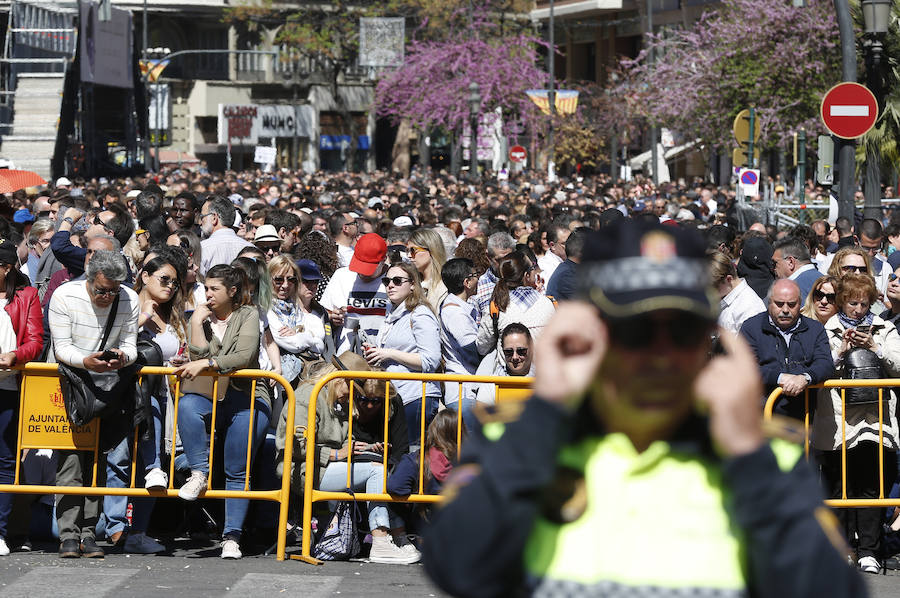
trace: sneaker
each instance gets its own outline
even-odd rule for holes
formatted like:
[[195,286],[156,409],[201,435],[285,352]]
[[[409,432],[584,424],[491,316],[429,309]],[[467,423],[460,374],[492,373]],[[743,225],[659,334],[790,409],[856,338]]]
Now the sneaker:
[[80,546],[81,554],[86,558],[102,558],[106,555],[102,548],[97,545],[95,539],[91,537],[87,537],[82,539]]
[[182,499],[188,501],[195,501],[207,488],[207,475],[199,471],[192,471],[190,476],[183,486],[179,489],[178,496]]
[[394,543],[402,550],[407,553],[412,557],[416,557],[419,561],[421,558],[421,554],[412,540],[411,536],[406,535],[400,537],[394,538]]
[[866,556],[858,559],[858,565],[860,569],[864,572],[877,574],[881,572],[881,566],[879,562],[875,557],[871,556]]
[[78,540],[74,539],[68,539],[61,542],[59,550],[59,554],[60,558],[81,558],[81,553]]
[[369,557],[370,562],[376,563],[393,564],[412,564],[417,562],[422,558],[417,549],[414,555],[409,551],[394,544],[390,536],[374,536]]
[[125,539],[122,552],[130,554],[157,554],[165,551],[166,547],[155,540],[149,537],[144,532],[130,532]]
[[226,559],[242,559],[242,554],[238,542],[230,538],[227,538],[222,542],[221,547],[222,547],[221,558]]
[[145,475],[145,488],[149,490],[165,490],[168,485],[168,476],[161,468],[154,468]]
[[10,554],[10,551],[8,547],[4,538],[0,536],[0,556],[6,556]]

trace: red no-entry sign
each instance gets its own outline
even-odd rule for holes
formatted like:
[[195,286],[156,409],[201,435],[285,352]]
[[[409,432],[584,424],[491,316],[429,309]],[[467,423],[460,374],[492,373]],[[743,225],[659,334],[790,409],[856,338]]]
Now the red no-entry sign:
[[518,145],[514,145],[509,150],[509,157],[512,162],[517,163],[521,163],[525,161],[527,157],[527,153],[525,147]]
[[860,137],[870,130],[877,120],[878,114],[878,106],[877,101],[873,93],[863,85],[852,82],[846,82],[834,86],[823,97],[820,110],[821,117],[828,130],[836,136],[846,139],[852,139]]

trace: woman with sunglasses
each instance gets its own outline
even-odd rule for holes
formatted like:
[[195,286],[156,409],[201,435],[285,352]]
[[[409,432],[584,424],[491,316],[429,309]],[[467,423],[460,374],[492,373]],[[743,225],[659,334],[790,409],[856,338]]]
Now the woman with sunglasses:
[[812,319],[818,320],[823,325],[827,323],[829,319],[837,313],[838,309],[836,305],[836,291],[838,284],[838,279],[829,275],[818,278],[814,283],[802,309],[801,314]]
[[[8,367],[36,359],[41,352],[43,345],[43,318],[37,290],[29,285],[29,279],[17,269],[18,261],[15,244],[9,240],[0,240],[0,321],[0,328],[4,351],[0,355],[0,367]],[[17,459],[19,412],[19,375],[11,375],[0,380],[0,483],[13,484]],[[8,519],[12,509],[14,494],[0,493],[0,556],[9,555],[9,549],[6,543]]]
[[500,260],[498,271],[499,276],[489,303],[482,313],[476,340],[476,345],[480,354],[486,355],[496,350],[500,355],[500,331],[513,322],[519,322],[528,327],[532,337],[536,339],[555,311],[554,303],[528,283],[527,275],[531,269],[536,267],[522,252],[517,250]]
[[[439,323],[435,314],[426,301],[416,268],[407,262],[391,265],[382,281],[391,305],[376,339],[364,340],[363,345],[366,359],[371,366],[381,368],[389,372],[411,372],[434,373],[440,365],[442,354]],[[425,383],[425,420],[422,428],[423,384],[416,381],[395,381],[395,385],[404,405],[410,445],[421,444],[420,438],[437,411],[441,395],[440,383],[435,382]]]
[[[179,491],[179,498],[193,502],[206,490],[209,471],[209,436],[206,426],[212,412],[212,400],[218,401],[216,427],[218,443],[223,446],[225,485],[227,490],[239,490],[244,488],[247,461],[248,433],[252,430],[251,462],[265,436],[271,416],[271,400],[266,384],[255,383],[255,396],[250,396],[253,385],[249,379],[219,379],[216,387],[213,377],[196,378],[204,371],[227,372],[259,366],[260,338],[259,311],[252,303],[247,277],[240,268],[221,264],[211,267],[206,276],[206,303],[197,306],[190,320],[188,350],[192,360],[177,369],[174,374],[187,379],[182,385],[183,394],[178,405],[178,428],[191,473],[190,477]],[[242,499],[226,499],[222,549],[222,558],[238,559],[242,556],[239,545],[242,529],[250,501]],[[250,407],[251,399],[254,405],[252,418]]]
[[[385,470],[383,464],[384,449],[386,445],[389,468],[394,468],[408,451],[407,429],[401,401],[389,386],[386,394],[385,382],[373,380],[353,381],[343,378],[337,378],[325,384],[315,405],[316,416],[315,449],[317,455],[314,486],[321,491],[344,491],[347,486],[348,454],[352,461],[351,484],[353,491],[379,494],[384,491]],[[307,438],[305,424],[313,389],[317,380],[328,374],[341,370],[371,371],[369,364],[358,354],[348,351],[335,358],[335,362],[314,366],[297,387],[295,415],[292,487],[296,493],[302,493],[305,486]],[[371,562],[406,564],[417,562],[421,555],[407,542],[402,521],[384,503],[368,502],[367,507],[369,529],[374,539],[370,558]],[[279,476],[283,475],[284,449],[287,438],[287,409],[281,412],[276,433],[276,459]],[[388,440],[384,438],[384,394],[391,396],[388,406]],[[351,383],[353,387],[353,441],[349,441],[349,423]]]
[[[896,395],[888,389],[836,389],[819,393],[812,429],[812,446],[822,452],[822,471],[830,497],[839,498],[843,495],[843,447],[846,446],[846,497],[876,499],[879,495],[879,451],[883,456],[885,489],[890,488],[897,475],[897,451],[900,446],[900,431],[898,427]],[[870,275],[848,273],[838,283],[836,302],[839,312],[825,324],[838,377],[851,377],[851,372],[861,363],[880,365],[880,372],[870,377],[891,378],[900,376],[900,335],[894,325],[875,315],[869,308],[878,297],[875,283]],[[858,537],[858,564],[864,572],[879,573],[882,566],[878,560],[881,553],[883,509],[877,508],[836,509],[848,542]],[[883,392],[883,404],[879,407],[879,392]]]
[[870,256],[866,251],[858,247],[844,247],[835,253],[828,271],[828,275],[838,279],[849,273],[866,274],[874,278]]
[[194,233],[188,230],[178,230],[167,239],[167,245],[181,247],[188,256],[188,265],[184,281],[185,314],[188,319],[196,306],[205,302],[205,289],[199,273],[199,265],[201,261],[201,245],[200,238]]
[[282,375],[293,384],[302,371],[303,361],[320,357],[325,349],[325,311],[314,299],[322,275],[315,263],[310,260],[300,260],[295,263],[288,255],[280,254],[272,259],[268,266],[275,292],[273,304],[267,315],[269,329],[281,352]]
[[415,266],[421,277],[423,290],[425,291],[427,300],[433,311],[437,312],[448,291],[441,278],[441,270],[446,260],[446,251],[441,237],[432,229],[420,228],[413,232],[407,244],[409,258]]
[[896,326],[900,320],[900,267],[888,276],[888,284],[886,290],[886,301],[888,305],[887,309],[881,314],[882,318],[890,322]]
[[[163,366],[180,366],[186,359],[187,329],[184,314],[184,281],[187,264],[186,256],[180,249],[161,247],[148,252],[143,270],[136,279],[133,290],[138,294],[140,310],[138,321],[138,339],[151,341],[159,347]],[[126,514],[128,497],[105,496],[103,506],[107,522],[105,534],[113,545],[121,545],[125,553],[146,554],[161,552],[166,548],[146,535],[155,500],[151,498],[133,498],[134,510],[129,530]],[[143,463],[144,469],[137,477],[143,476],[145,489],[163,490],[168,486],[168,476],[162,468],[161,458],[166,418],[167,406],[170,400],[168,384],[160,384],[161,394],[154,393],[150,398],[149,434],[138,443],[138,463]],[[108,480],[127,480],[130,474],[131,460],[130,443],[124,443],[106,455]]]

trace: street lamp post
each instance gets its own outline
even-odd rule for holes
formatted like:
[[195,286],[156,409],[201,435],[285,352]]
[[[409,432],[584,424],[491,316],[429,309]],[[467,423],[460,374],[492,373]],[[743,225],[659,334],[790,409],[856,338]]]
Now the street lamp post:
[[[881,58],[883,47],[882,40],[887,31],[890,17],[891,0],[863,0],[862,9],[865,25],[866,65],[866,80],[869,88],[873,93],[880,108],[883,98],[881,71]],[[866,143],[866,165],[863,214],[865,218],[881,219],[881,180],[880,157],[877,147],[871,143]]]
[[471,129],[470,146],[470,177],[474,182],[478,177],[477,140],[477,133],[478,119],[481,108],[481,101],[480,86],[476,81],[469,84],[469,97],[468,99],[470,111],[470,125]]

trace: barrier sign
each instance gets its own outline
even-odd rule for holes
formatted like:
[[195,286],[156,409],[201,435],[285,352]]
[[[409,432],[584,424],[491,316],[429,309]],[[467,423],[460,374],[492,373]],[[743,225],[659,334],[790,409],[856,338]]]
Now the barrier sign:
[[758,195],[759,191],[759,179],[760,171],[755,169],[745,169],[740,170],[739,177],[739,183],[742,189],[743,195],[746,197],[752,197]]
[[78,450],[93,450],[99,426],[96,419],[83,426],[73,426],[67,416],[58,377],[29,375],[24,377],[22,391],[25,397],[20,418],[21,442],[22,448],[44,448]]

